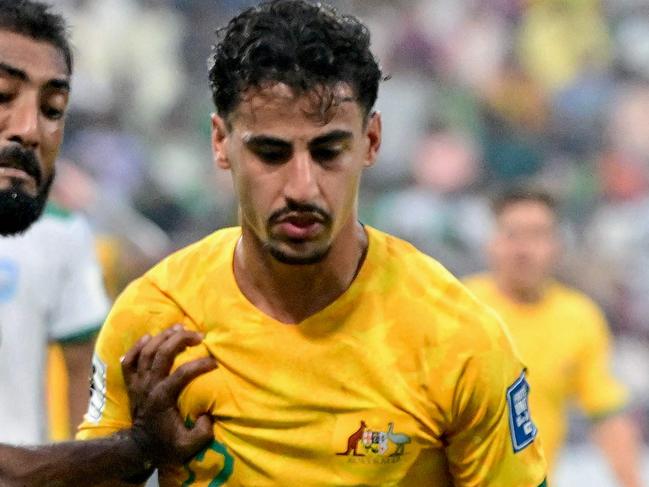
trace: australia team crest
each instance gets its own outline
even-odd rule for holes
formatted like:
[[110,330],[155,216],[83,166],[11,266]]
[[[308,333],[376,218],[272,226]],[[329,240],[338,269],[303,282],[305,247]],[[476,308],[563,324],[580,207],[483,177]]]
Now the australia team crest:
[[373,429],[363,420],[361,420],[358,429],[351,433],[347,440],[346,449],[335,454],[341,456],[364,457],[373,457],[378,461],[381,456],[396,462],[405,452],[406,445],[411,442],[411,437],[403,433],[394,431],[394,423],[390,422],[385,430],[381,429]]

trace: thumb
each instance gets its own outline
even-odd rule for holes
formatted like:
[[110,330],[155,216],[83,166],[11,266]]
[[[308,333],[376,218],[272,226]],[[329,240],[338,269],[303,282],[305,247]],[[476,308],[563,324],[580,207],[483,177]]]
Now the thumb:
[[214,438],[213,429],[213,419],[209,414],[204,414],[199,417],[194,425],[191,432],[194,437],[197,441],[201,441],[206,442]]
[[198,418],[193,427],[185,431],[187,432],[183,435],[185,440],[184,455],[187,458],[191,457],[207,446],[214,438],[213,429],[213,420],[210,415],[204,414]]

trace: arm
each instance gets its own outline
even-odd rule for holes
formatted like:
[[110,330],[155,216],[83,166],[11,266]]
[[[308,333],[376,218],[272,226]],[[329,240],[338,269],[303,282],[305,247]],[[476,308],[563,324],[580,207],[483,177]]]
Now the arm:
[[514,368],[500,353],[490,352],[485,355],[471,358],[462,371],[452,410],[457,412],[448,432],[447,456],[454,485],[459,487],[479,485],[485,487],[540,487],[545,482],[546,466],[537,432],[529,414],[528,399],[529,388],[521,364]]
[[613,375],[611,355],[611,335],[603,315],[593,302],[582,327],[585,333],[579,353],[576,380],[576,391],[579,404],[587,415],[592,418],[591,432],[593,440],[597,443],[622,487],[638,487],[643,484],[640,480],[640,440],[637,427],[629,414],[619,413],[627,408],[629,403],[628,389]]
[[0,444],[0,484],[7,487],[81,485],[90,478],[101,480],[116,480],[122,476],[126,478],[140,474],[146,470],[145,460],[138,446],[128,430],[123,434],[86,442],[74,441],[34,447],[16,447]]
[[640,487],[642,484],[639,473],[640,455],[640,439],[637,426],[633,423],[632,418],[626,414],[618,414],[595,422],[591,428],[593,440],[598,444],[609,463],[619,482],[621,487]]
[[[547,468],[540,441],[528,407],[529,386],[526,381],[524,367],[517,355],[503,325],[490,310],[484,309],[473,317],[473,321],[458,329],[457,343],[449,344],[456,355],[454,368],[444,369],[448,383],[454,385],[448,394],[444,394],[445,408],[448,412],[448,422],[445,426],[446,454],[453,483],[456,487],[538,487],[545,484]],[[466,330],[470,325],[475,329],[468,340]]]
[[68,396],[70,427],[70,431],[75,431],[82,420],[88,404],[88,388],[90,372],[90,367],[93,350],[93,340],[76,343],[66,343],[62,344],[62,349],[68,374]]
[[93,478],[93,484],[105,482],[109,485],[117,485],[119,481],[146,474],[152,467],[180,461],[191,456],[213,438],[211,419],[205,416],[200,417],[193,429],[186,428],[175,407],[178,394],[195,377],[216,367],[213,359],[203,359],[190,362],[177,369],[172,375],[167,376],[175,356],[187,347],[201,342],[200,335],[174,327],[153,338],[143,337],[125,356],[122,362],[122,370],[129,389],[134,421],[132,427],[106,438],[84,441],[69,442],[37,447],[14,447],[0,444],[0,485],[11,487],[25,487],[83,485]]

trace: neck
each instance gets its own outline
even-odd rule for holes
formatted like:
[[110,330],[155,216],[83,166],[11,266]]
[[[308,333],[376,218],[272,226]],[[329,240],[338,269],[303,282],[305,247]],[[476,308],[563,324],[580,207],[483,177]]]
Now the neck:
[[503,294],[513,301],[522,304],[533,304],[542,300],[545,295],[547,285],[545,282],[537,286],[528,286],[530,287],[517,286],[502,279],[496,278],[496,282],[499,289]]
[[298,323],[328,306],[348,289],[361,267],[368,244],[368,238],[362,226],[354,219],[344,227],[334,241],[328,254],[321,262],[309,265],[292,265],[284,264],[274,259],[253,232],[244,226],[242,230],[242,237],[235,250],[234,267],[235,278],[241,291],[252,304],[264,313],[281,322],[289,324]]

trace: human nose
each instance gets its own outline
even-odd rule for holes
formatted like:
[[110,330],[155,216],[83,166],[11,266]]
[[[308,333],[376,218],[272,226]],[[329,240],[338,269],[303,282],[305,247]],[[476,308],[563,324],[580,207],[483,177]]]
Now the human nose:
[[34,149],[39,145],[39,109],[37,101],[33,100],[28,95],[14,100],[14,104],[11,112],[7,129],[7,138],[12,142],[18,143],[25,148]]
[[288,163],[288,175],[284,190],[286,199],[301,203],[306,203],[311,202],[318,196],[317,168],[315,163],[309,155],[295,155],[293,159]]

